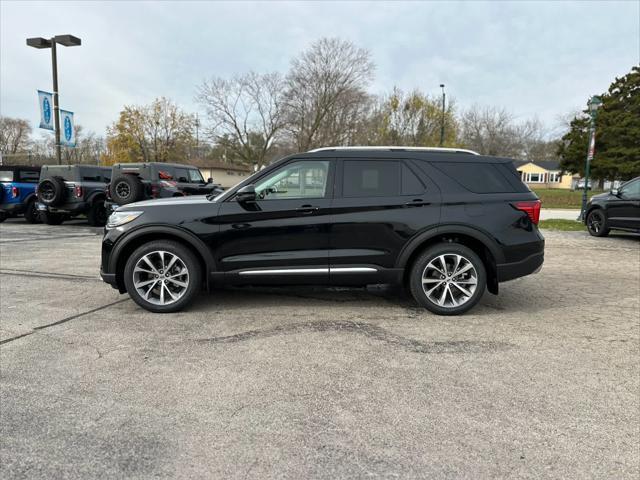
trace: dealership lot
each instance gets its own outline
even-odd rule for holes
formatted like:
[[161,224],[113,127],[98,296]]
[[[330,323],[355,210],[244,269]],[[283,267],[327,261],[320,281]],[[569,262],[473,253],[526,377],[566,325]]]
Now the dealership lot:
[[22,220],[9,220],[0,226],[0,361],[1,455],[4,474],[10,478],[169,477],[246,478],[383,478],[590,477],[636,478],[640,472],[640,242],[637,236],[616,234],[600,240],[581,232],[547,232],[546,264],[540,274],[501,285],[501,296],[487,295],[471,313],[461,317],[438,317],[419,309],[399,291],[384,288],[354,289],[289,288],[277,289],[229,289],[202,296],[188,312],[158,316],[145,311],[98,279],[101,231],[78,221],[58,227],[25,224]]

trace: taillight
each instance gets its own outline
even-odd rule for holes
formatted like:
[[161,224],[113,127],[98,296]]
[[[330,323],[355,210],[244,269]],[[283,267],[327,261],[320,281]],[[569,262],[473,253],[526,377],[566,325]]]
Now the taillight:
[[18,187],[13,186],[11,190],[12,194],[12,198],[17,198],[19,195],[19,191]]
[[77,185],[75,185],[74,189],[74,193],[77,198],[81,198],[83,195],[83,190],[81,186]]
[[539,223],[541,204],[541,200],[537,200],[533,201],[528,201],[516,202],[512,204],[515,208],[526,213],[532,222],[532,223],[536,225]]

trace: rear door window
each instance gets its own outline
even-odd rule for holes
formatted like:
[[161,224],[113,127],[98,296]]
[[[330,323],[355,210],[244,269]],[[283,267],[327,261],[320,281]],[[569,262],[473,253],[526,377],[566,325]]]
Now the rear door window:
[[176,168],[175,170],[175,174],[174,179],[178,182],[184,183],[188,183],[189,181],[189,177],[188,170],[185,168]]
[[418,177],[407,165],[403,163],[402,168],[401,187],[401,191],[402,195],[417,195],[423,193],[425,190],[425,186]]
[[343,197],[381,197],[396,196],[400,194],[401,190],[401,162],[393,160],[345,160],[343,168]]
[[38,183],[40,174],[38,171],[20,171],[19,174],[20,181],[27,183]]

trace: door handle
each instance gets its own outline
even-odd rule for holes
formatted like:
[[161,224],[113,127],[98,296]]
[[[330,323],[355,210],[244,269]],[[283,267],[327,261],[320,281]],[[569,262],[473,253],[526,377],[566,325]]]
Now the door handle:
[[405,203],[405,206],[411,207],[415,207],[424,206],[430,205],[430,202],[426,202],[421,199],[415,199],[411,201]]
[[319,210],[319,207],[310,205],[302,205],[296,209],[296,211],[305,214],[310,214],[315,212]]

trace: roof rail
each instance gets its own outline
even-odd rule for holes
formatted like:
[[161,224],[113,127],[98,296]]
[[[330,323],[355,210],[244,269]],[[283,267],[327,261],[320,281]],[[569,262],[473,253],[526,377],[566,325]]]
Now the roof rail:
[[423,147],[401,146],[335,146],[333,147],[324,147],[311,150],[307,153],[336,150],[346,150],[350,151],[365,150],[388,150],[411,151],[439,152],[448,153],[459,153],[477,155],[480,154],[472,150],[457,148],[435,147]]

